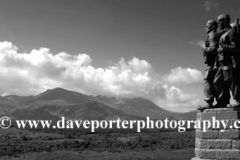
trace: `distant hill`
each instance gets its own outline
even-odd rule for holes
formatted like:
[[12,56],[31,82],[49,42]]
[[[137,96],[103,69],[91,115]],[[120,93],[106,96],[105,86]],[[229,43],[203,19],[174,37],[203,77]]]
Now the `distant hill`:
[[14,118],[19,119],[57,119],[63,116],[69,119],[87,119],[89,120],[94,119],[98,120],[109,119],[144,119],[149,116],[152,119],[165,119],[165,118],[178,120],[181,119],[196,119],[196,112],[180,113],[168,111],[158,106],[151,101],[140,97],[134,98],[120,98],[101,96],[90,96],[60,88],[56,88],[54,89],[50,89],[46,91],[35,96],[22,96],[12,95],[0,97],[0,115],[8,115]]
[[10,95],[3,97],[10,100],[13,100],[18,102],[22,102],[30,100],[34,98],[34,96],[21,96],[13,95]]
[[183,119],[196,120],[197,118],[197,110],[188,112],[184,113],[181,113],[179,114],[182,118]]
[[56,88],[54,89],[50,89],[36,96],[31,98],[26,101],[23,102],[28,103],[30,103],[39,101],[43,101],[60,100],[65,100],[67,102],[76,104],[79,103],[83,103],[87,102],[90,98],[91,97],[77,92],[71,91],[64,89],[60,88]]
[[94,98],[97,101],[105,104],[109,106],[118,110],[120,110],[124,113],[125,113],[137,116],[146,117],[151,117],[151,119],[166,119],[164,118],[173,119],[179,119],[179,117],[173,112],[165,110],[162,108],[158,106],[149,100],[143,98],[137,97],[139,98],[126,99],[128,98],[119,98],[100,96],[98,96]]

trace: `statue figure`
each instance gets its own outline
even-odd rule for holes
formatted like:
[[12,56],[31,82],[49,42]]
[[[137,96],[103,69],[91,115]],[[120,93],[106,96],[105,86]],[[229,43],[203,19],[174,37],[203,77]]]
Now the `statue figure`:
[[239,19],[236,19],[235,22],[231,23],[231,26],[234,30],[236,32],[239,34],[239,28],[240,30],[239,25]]
[[213,20],[209,20],[206,24],[205,30],[208,35],[207,39],[205,42],[205,46],[204,44],[203,49],[204,63],[207,65],[206,72],[203,85],[204,87],[204,93],[205,99],[204,97],[205,105],[198,107],[199,110],[210,109],[208,108],[213,108],[213,104],[215,95],[214,87],[213,83],[215,75],[217,69],[218,61],[217,57],[218,53],[217,51],[220,35],[221,34],[217,33],[218,24],[217,22]]
[[[215,92],[217,103],[218,104],[214,107],[240,107],[240,84],[239,86],[240,80],[240,61],[239,55],[240,57],[239,44],[239,36],[237,32],[230,26],[230,16],[227,14],[223,14],[218,16],[218,25],[221,31],[222,31],[221,36],[219,42],[219,46],[217,50],[218,54],[218,58],[219,64],[217,72],[215,76],[213,84],[214,84]],[[233,98],[234,102],[230,105],[230,91],[231,91]]]

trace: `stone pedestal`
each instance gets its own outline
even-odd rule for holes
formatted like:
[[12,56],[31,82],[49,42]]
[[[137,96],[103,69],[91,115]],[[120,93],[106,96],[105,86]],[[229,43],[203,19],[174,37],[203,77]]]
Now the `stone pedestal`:
[[[221,109],[209,109],[202,112],[197,113],[197,120],[201,121],[201,129],[196,129],[195,136],[195,158],[192,158],[192,160],[240,160],[240,109],[226,108]],[[211,127],[204,131],[202,127],[208,123],[207,121],[211,122]],[[221,122],[225,122],[226,126]]]

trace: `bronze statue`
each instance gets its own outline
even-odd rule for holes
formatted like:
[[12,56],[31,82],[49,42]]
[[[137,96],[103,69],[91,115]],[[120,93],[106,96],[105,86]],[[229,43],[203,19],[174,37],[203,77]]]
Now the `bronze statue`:
[[231,23],[231,26],[234,30],[236,32],[239,34],[240,34],[240,28],[239,23],[239,19],[236,19],[235,22]]
[[[240,107],[240,84],[239,86],[240,80],[240,63],[239,58],[240,54],[239,47],[240,47],[239,42],[239,36],[237,32],[230,26],[230,16],[227,14],[223,14],[218,16],[218,25],[221,31],[222,31],[221,36],[219,42],[219,46],[217,50],[218,54],[218,58],[219,64],[217,72],[215,76],[213,84],[214,84],[215,91],[217,103],[216,107]],[[229,102],[230,102],[230,91],[231,91],[234,101],[231,105]]]
[[203,48],[204,61],[207,66],[204,81],[204,85],[203,83],[204,89],[204,93],[205,99],[204,97],[205,105],[203,106],[198,107],[199,110],[210,109],[208,108],[213,108],[213,104],[215,95],[214,87],[213,83],[217,67],[216,69],[217,64],[218,66],[217,57],[218,53],[217,51],[220,35],[221,34],[217,33],[218,24],[217,22],[213,20],[209,20],[206,24],[205,30],[208,35],[207,39]]

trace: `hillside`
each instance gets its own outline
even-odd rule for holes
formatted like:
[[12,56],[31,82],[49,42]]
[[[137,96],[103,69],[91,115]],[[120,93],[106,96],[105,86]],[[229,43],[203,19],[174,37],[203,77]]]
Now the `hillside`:
[[17,119],[57,119],[63,116],[70,119],[99,119],[115,119],[119,118],[124,119],[144,119],[149,116],[152,119],[165,119],[165,118],[178,120],[181,119],[196,119],[196,114],[194,111],[186,113],[179,113],[168,111],[158,106],[149,100],[139,97],[129,99],[127,98],[120,98],[101,96],[91,96],[85,95],[81,93],[60,88],[56,88],[54,89],[50,89],[35,96],[23,96],[11,95],[3,97],[0,97],[0,115],[7,115]]

